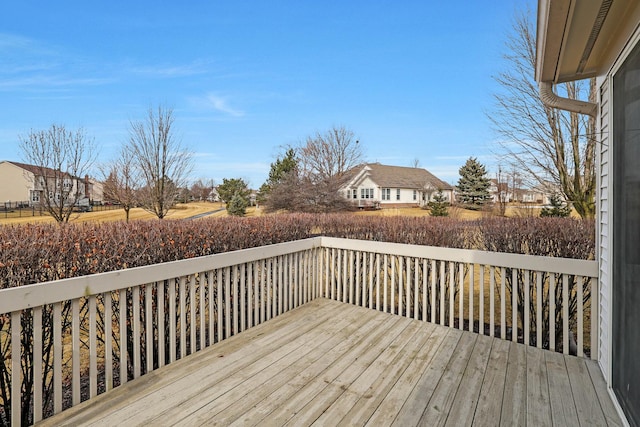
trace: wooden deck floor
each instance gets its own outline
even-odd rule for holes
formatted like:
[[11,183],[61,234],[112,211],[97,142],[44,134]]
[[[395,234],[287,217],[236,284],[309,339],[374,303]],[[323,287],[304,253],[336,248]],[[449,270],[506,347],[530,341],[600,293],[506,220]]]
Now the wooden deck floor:
[[606,392],[604,381],[595,363],[588,360],[558,354],[500,340],[322,299],[318,299],[194,355],[160,369],[44,421],[43,425],[291,425],[370,425],[374,426],[449,425],[515,425],[522,426],[563,425],[622,425]]

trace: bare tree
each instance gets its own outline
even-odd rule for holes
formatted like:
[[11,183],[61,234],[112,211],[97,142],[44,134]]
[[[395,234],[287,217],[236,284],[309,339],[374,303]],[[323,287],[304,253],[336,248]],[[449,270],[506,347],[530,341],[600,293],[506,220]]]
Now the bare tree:
[[183,148],[181,142],[177,139],[173,128],[174,118],[172,109],[160,106],[155,110],[149,107],[146,120],[130,123],[130,136],[128,146],[141,177],[141,184],[139,193],[141,206],[161,219],[165,217],[168,212],[176,203],[179,193],[179,188],[186,186],[186,179],[192,168],[192,154]]
[[[551,108],[541,102],[534,76],[536,53],[536,32],[529,11],[515,15],[512,33],[506,43],[507,53],[505,57],[508,69],[494,77],[503,90],[495,95],[495,108],[488,116],[502,139],[500,143],[504,160],[535,179],[540,185],[550,180],[559,188],[563,195],[583,218],[593,217],[595,213],[595,119],[580,114],[566,112]],[[557,86],[560,95],[575,99],[587,98],[592,101],[595,96],[595,80],[565,83]]]
[[359,141],[355,139],[354,133],[350,130],[343,126],[334,127],[323,133],[317,132],[313,136],[309,136],[299,150],[299,158],[303,173],[317,177],[319,179],[332,179],[341,177],[347,171],[362,162],[363,154]]
[[364,161],[362,147],[352,131],[343,126],[334,127],[323,133],[317,132],[312,136],[308,137],[298,150],[298,158],[300,186],[299,192],[304,195],[305,200],[301,203],[302,210],[322,212],[344,209],[348,206],[346,199],[340,194],[340,190],[348,176],[347,172]]
[[137,205],[140,177],[140,171],[136,166],[129,146],[123,146],[119,154],[103,171],[105,178],[103,188],[104,199],[121,205],[125,212],[125,216],[127,223],[129,220],[130,210]]
[[68,222],[74,210],[81,201],[85,199],[88,205],[90,186],[88,179],[88,173],[96,158],[96,150],[94,140],[88,137],[82,128],[75,131],[67,130],[64,125],[53,124],[48,130],[31,130],[28,135],[20,138],[20,147],[27,169],[32,173],[28,176],[33,179],[34,189],[31,198],[32,202],[37,202],[59,223]]
[[211,194],[215,186],[213,179],[207,180],[206,183],[203,179],[199,179],[190,187],[190,191],[193,197],[201,201],[207,201],[211,196]]

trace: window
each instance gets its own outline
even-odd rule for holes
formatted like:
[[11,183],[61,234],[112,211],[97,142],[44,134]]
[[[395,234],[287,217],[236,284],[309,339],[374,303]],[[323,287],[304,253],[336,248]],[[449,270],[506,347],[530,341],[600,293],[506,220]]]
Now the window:
[[396,200],[399,201],[400,199],[400,189],[397,189],[396,192]]
[[37,191],[31,190],[31,201],[36,203],[40,201],[39,192],[40,191]]
[[357,199],[357,189],[353,189],[352,193],[352,197],[353,199]]
[[381,193],[381,199],[384,201],[389,201],[390,199],[390,188],[382,188]]
[[374,197],[374,189],[372,188],[362,188],[361,191],[361,199],[373,199]]
[[417,199],[417,190],[413,190],[413,200],[416,201]]

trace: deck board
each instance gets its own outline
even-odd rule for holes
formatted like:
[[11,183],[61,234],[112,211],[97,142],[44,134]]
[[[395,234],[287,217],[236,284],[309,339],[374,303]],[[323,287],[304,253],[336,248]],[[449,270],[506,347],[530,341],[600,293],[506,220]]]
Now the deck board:
[[501,340],[324,299],[318,299],[155,371],[43,421],[42,425],[287,425],[551,425],[622,425],[609,398],[602,375],[593,361],[553,353]]

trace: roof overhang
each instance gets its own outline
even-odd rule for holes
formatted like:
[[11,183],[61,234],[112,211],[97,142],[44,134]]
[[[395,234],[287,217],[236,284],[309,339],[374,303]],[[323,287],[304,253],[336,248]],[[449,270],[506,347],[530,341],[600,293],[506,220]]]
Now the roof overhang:
[[550,82],[557,83],[593,77],[607,73],[640,22],[640,3],[636,0],[538,0],[536,68],[536,80],[540,82]]

